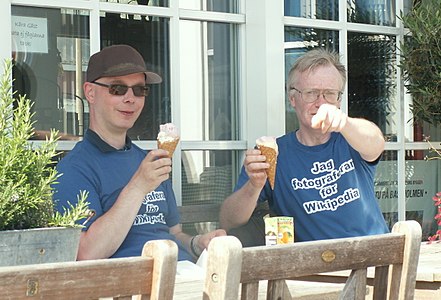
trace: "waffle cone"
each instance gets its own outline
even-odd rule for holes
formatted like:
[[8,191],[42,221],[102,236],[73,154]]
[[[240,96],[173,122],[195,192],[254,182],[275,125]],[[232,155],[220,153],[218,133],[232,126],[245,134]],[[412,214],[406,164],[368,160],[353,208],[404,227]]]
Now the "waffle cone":
[[170,141],[160,142],[162,141],[157,140],[158,149],[168,150],[169,154],[168,156],[171,158],[172,157],[175,150],[179,141],[179,138],[176,139],[172,141]]
[[275,176],[276,172],[277,157],[277,153],[275,149],[273,148],[260,145],[258,145],[259,150],[260,150],[263,156],[264,154],[266,158],[266,162],[270,164],[270,166],[266,171],[268,179],[270,183],[271,188],[274,189]]

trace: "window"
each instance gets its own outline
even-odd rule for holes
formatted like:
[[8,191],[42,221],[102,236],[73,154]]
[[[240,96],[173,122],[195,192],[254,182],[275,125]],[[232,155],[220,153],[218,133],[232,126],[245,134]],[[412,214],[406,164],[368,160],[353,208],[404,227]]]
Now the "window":
[[[100,1],[98,6],[89,1],[60,1],[69,8],[55,7],[53,3],[40,3],[42,7],[12,5],[12,32],[18,32],[18,36],[12,34],[13,54],[16,64],[14,71],[14,89],[20,94],[25,94],[34,102],[35,126],[38,131],[35,139],[43,139],[50,129],[55,128],[63,135],[59,145],[60,150],[69,151],[82,137],[89,124],[89,114],[87,101],[83,95],[82,87],[90,54],[104,47],[115,44],[130,44],[142,54],[149,68],[163,77],[163,83],[152,86],[142,114],[127,134],[144,149],[156,149],[156,138],[160,123],[174,122],[181,131],[181,144],[174,159],[183,163],[173,165],[173,183],[178,204],[219,201],[231,192],[241,163],[239,159],[240,151],[246,149],[246,142],[240,141],[239,80],[239,27],[246,19],[237,13],[239,9],[238,0],[212,1],[126,1]],[[34,25],[39,29],[20,31],[19,24]],[[227,185],[206,184],[213,178],[221,181]],[[19,40],[22,31],[24,35],[29,31],[31,35]],[[230,14],[219,18],[219,13]],[[222,194],[217,192],[222,185]],[[176,15],[180,18],[170,18]]]
[[[2,58],[13,57],[16,63],[14,70],[14,89],[33,100],[38,139],[53,127],[64,134],[58,150],[68,151],[80,140],[88,125],[88,106],[82,94],[82,83],[90,54],[105,46],[118,43],[127,43],[140,50],[151,69],[161,74],[164,82],[152,88],[144,112],[129,134],[143,149],[155,149],[159,124],[172,121],[181,129],[182,139],[173,164],[173,183],[178,204],[198,203],[206,197],[206,178],[213,174],[228,174],[228,189],[234,185],[241,166],[244,150],[253,147],[257,137],[264,135],[281,135],[298,127],[295,113],[284,97],[284,75],[299,55],[313,47],[324,46],[338,51],[349,71],[347,84],[342,101],[342,109],[353,116],[365,117],[379,125],[387,139],[386,150],[377,168],[376,191],[383,211],[390,222],[412,217],[422,222],[425,235],[431,230],[435,211],[431,198],[440,188],[438,181],[439,161],[424,161],[428,146],[422,139],[428,135],[437,147],[441,138],[440,128],[426,123],[419,125],[413,124],[409,106],[413,102],[400,79],[398,47],[403,38],[397,13],[410,11],[413,0],[306,0],[294,1],[234,0],[116,0],[86,1],[82,0],[36,1],[11,0],[1,2],[0,23],[5,29],[0,35],[12,41],[1,49]],[[20,24],[31,27],[25,30]]]
[[[181,127],[181,136],[183,140],[192,141],[231,141],[238,140],[238,66],[237,25],[222,23],[187,20],[180,20],[180,54],[181,58],[180,71],[180,117],[183,121]],[[233,190],[232,173],[236,168],[238,155],[234,152],[228,151],[200,151],[183,151],[182,156],[182,201],[186,204],[193,204],[201,201],[221,203]]]
[[163,83],[151,85],[151,90],[140,116],[128,133],[132,140],[155,140],[159,129],[159,125],[171,121],[171,99],[170,66],[169,19],[161,17],[153,17],[146,15],[137,15],[105,12],[100,13],[100,48],[116,44],[128,44],[138,50],[145,59],[148,69],[159,74],[163,79]]
[[87,11],[58,8],[32,8],[20,6],[12,6],[12,31],[16,34],[12,35],[12,56],[14,60],[13,76],[15,80],[13,86],[17,94],[25,95],[34,101],[34,117],[38,138],[43,138],[46,132],[53,128],[57,130],[67,139],[77,139],[82,133],[87,123],[83,118],[88,112],[86,103],[82,99],[82,82],[89,55],[89,16]]

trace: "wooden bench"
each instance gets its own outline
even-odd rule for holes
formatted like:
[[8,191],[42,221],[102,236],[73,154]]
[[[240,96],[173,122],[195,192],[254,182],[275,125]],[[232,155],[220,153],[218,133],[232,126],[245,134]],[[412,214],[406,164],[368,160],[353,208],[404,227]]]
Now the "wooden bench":
[[243,248],[238,240],[231,236],[214,238],[209,245],[205,285],[203,294],[205,299],[237,299],[241,283],[241,299],[257,299],[259,281],[268,280],[267,299],[290,299],[291,297],[286,285],[285,279],[293,279],[318,273],[346,270],[352,270],[339,299],[365,299],[366,293],[367,267],[375,267],[373,299],[413,299],[414,295],[417,268],[421,239],[421,226],[415,221],[404,221],[395,224],[391,233],[379,235],[296,243],[287,245],[266,246]]
[[213,230],[219,228],[219,213],[221,204],[216,204],[208,203],[206,204],[197,204],[182,206],[178,206],[179,210],[181,219],[182,228],[184,232],[190,235],[202,234]]
[[[179,209],[184,231],[191,235],[211,231],[219,226],[219,215],[221,204],[205,204],[180,206]],[[268,201],[258,205],[254,211],[248,223],[240,227],[232,229],[227,233],[230,235],[236,236],[241,242],[244,247],[263,245],[265,244],[265,240],[264,223],[263,219],[264,215],[269,214],[274,215],[269,209]],[[216,226],[204,226],[204,223],[214,225]]]
[[0,267],[0,299],[43,299],[47,300],[54,299],[76,299],[80,300],[104,298],[119,299],[130,299],[136,294],[138,299],[163,300],[171,300],[173,296],[178,251],[177,246],[174,242],[166,240],[158,240],[145,243],[142,256],[138,257],[107,259],[52,263],[6,267]]
[[193,205],[179,206],[179,210],[181,218],[181,223],[184,224],[188,223],[207,222],[219,222],[219,216],[220,208],[221,204],[200,204],[198,205]]

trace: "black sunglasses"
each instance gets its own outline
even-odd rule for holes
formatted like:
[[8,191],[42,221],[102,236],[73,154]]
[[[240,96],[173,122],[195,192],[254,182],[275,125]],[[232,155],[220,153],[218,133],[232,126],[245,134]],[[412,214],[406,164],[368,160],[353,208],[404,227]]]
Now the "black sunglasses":
[[109,94],[121,96],[126,94],[129,88],[132,88],[133,94],[137,97],[147,96],[149,95],[150,87],[146,85],[141,85],[129,86],[121,84],[106,84],[98,82],[93,81],[92,83],[103,87],[107,87],[108,89]]

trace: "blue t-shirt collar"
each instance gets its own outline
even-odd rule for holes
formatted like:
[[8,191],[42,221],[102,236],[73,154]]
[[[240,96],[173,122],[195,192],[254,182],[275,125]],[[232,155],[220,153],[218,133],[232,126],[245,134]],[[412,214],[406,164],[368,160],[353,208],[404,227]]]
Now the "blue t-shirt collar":
[[130,138],[126,136],[125,144],[123,148],[121,149],[117,149],[105,142],[97,133],[90,129],[87,129],[86,133],[85,131],[84,139],[88,140],[91,143],[95,146],[102,152],[104,152],[125,151],[130,150],[132,146],[132,142]]

